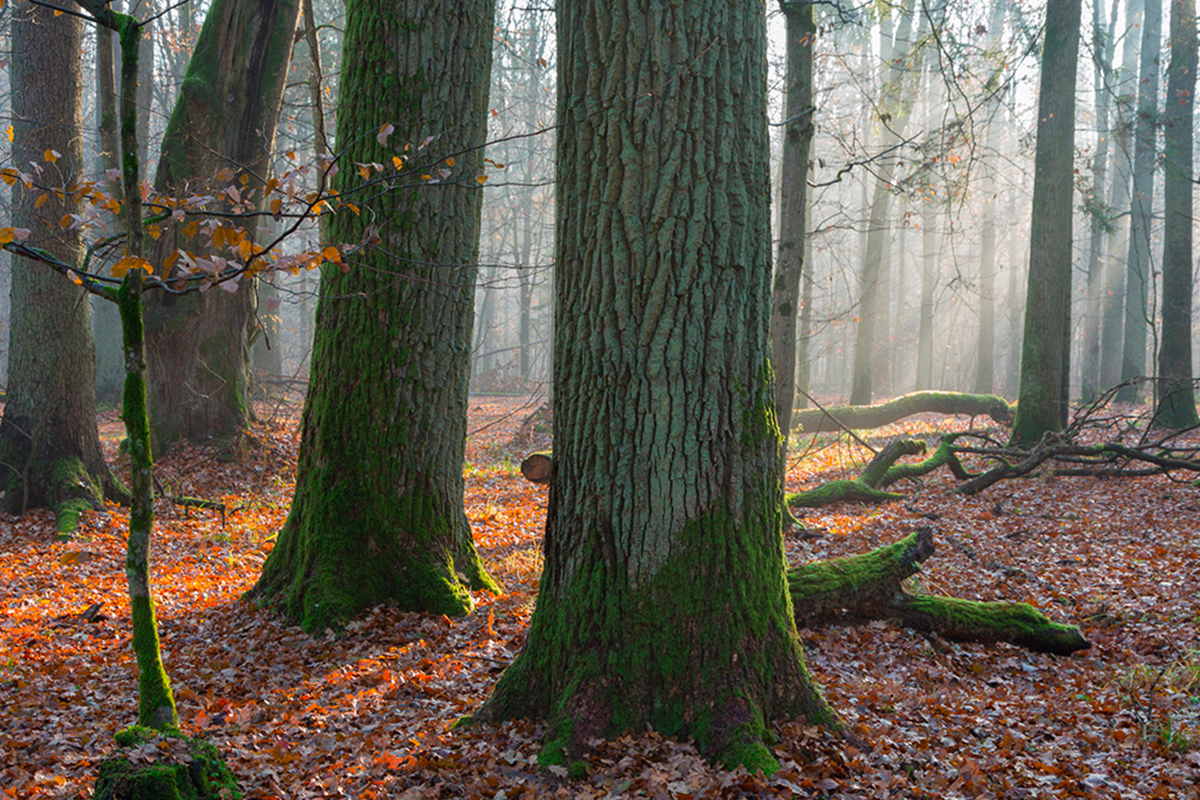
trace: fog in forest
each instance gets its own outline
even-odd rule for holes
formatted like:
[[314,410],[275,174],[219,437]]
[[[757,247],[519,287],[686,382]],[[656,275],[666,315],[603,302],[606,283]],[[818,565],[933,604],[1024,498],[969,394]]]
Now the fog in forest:
[[[1028,260],[1044,3],[980,2],[909,2],[816,5],[816,33],[801,44],[813,54],[812,142],[797,341],[797,386],[820,402],[844,401],[852,395],[856,350],[868,365],[874,399],[926,388],[1017,395]],[[1161,326],[1162,170],[1153,170],[1150,223],[1140,242],[1150,261],[1143,280],[1130,270],[1130,225],[1140,85],[1155,87],[1159,108],[1165,102],[1170,34],[1164,18],[1157,41],[1146,41],[1141,0],[1084,5],[1076,96],[1071,329],[1071,399],[1076,403],[1130,376],[1121,360],[1129,326],[1145,328],[1139,374],[1153,374]],[[555,49],[553,4],[501,1],[497,10],[484,202],[471,383],[473,393],[549,394],[553,332]],[[315,161],[317,114],[335,154],[342,5],[318,0],[314,6],[322,68],[318,82],[307,39],[298,35],[276,146],[276,171]],[[258,284],[261,334],[253,350],[257,388],[265,394],[304,390],[319,280],[316,270],[274,274]],[[153,70],[142,82],[149,176],[153,174],[158,145],[207,5],[174,6],[152,29]],[[785,128],[786,40],[782,11],[769,3],[770,120],[776,177]],[[112,310],[95,303],[99,398],[115,403],[120,379],[119,330]],[[85,25],[83,63],[85,154],[98,173],[96,33]],[[8,347],[9,257],[5,253],[0,288],[0,346]],[[321,241],[316,223],[286,245],[300,250]],[[1135,279],[1144,285],[1144,310],[1125,300]],[[877,290],[873,302],[864,305],[865,275]],[[0,71],[0,94],[8,98],[8,69]],[[1163,132],[1156,130],[1151,145],[1161,154]],[[865,308],[871,308],[868,338],[862,334]]]

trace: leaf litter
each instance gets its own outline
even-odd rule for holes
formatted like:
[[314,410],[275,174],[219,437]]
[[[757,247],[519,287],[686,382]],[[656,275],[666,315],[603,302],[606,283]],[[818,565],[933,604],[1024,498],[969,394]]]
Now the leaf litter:
[[[883,624],[801,631],[809,666],[831,703],[872,749],[860,751],[799,720],[776,723],[774,750],[783,768],[773,776],[715,769],[691,745],[640,729],[594,745],[581,780],[536,765],[543,726],[528,720],[453,730],[452,725],[479,705],[524,642],[537,587],[547,490],[521,479],[511,441],[528,399],[472,398],[465,506],[482,556],[507,593],[476,595],[477,611],[462,620],[375,607],[351,623],[343,636],[309,635],[239,598],[254,582],[288,510],[298,447],[298,405],[260,408],[261,421],[235,451],[187,443],[168,454],[156,468],[165,490],[225,503],[226,513],[157,502],[153,573],[165,657],[185,733],[206,736],[223,751],[250,798],[677,798],[803,797],[838,798],[1195,798],[1200,777],[1200,569],[1195,532],[1200,490],[1159,477],[1112,479],[1042,477],[1005,482],[971,499],[952,495],[953,479],[942,471],[902,487],[908,499],[870,508],[845,504],[808,512],[803,521],[822,536],[786,536],[787,555],[794,563],[863,551],[895,540],[922,525],[933,525],[939,549],[916,580],[916,589],[974,599],[1028,601],[1059,621],[1080,623],[1094,647],[1067,659],[1031,653],[1011,646],[954,645]],[[0,798],[87,798],[115,734],[136,718],[135,678],[122,564],[127,511],[110,506],[87,515],[72,542],[53,542],[53,519],[44,511],[0,519]],[[789,472],[789,492],[857,472],[863,454],[829,438]],[[928,435],[964,427],[964,420],[908,420],[880,434]],[[101,417],[107,455],[118,466],[119,421],[111,412]]]

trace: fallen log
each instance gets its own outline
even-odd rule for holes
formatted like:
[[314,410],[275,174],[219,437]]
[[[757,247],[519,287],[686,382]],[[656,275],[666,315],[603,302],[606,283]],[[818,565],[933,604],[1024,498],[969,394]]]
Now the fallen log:
[[840,430],[877,428],[919,413],[936,413],[950,415],[988,416],[998,424],[1010,424],[1013,418],[1013,407],[1003,398],[996,395],[930,391],[908,393],[883,403],[867,406],[842,406],[812,409],[794,412],[792,420],[793,430],[801,430],[805,433],[834,432]]
[[903,588],[903,580],[921,571],[921,565],[935,550],[931,528],[923,528],[896,543],[862,554],[808,564],[791,569],[788,575],[797,626],[813,628],[836,624],[853,624],[884,619],[913,630],[951,640],[991,645],[1004,641],[1038,652],[1066,655],[1091,646],[1077,626],[1055,623],[1028,603],[979,602],[950,597],[912,594]]

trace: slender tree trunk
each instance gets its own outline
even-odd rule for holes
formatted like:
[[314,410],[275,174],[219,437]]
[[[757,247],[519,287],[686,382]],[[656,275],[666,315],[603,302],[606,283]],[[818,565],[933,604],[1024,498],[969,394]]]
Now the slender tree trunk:
[[1028,282],[1019,402],[1012,436],[1015,443],[1032,444],[1047,432],[1063,427],[1067,399],[1063,394],[1063,372],[1068,358],[1064,319],[1069,327],[1071,294],[1074,129],[1075,87],[1081,15],[1081,0],[1062,0],[1048,4],[1040,86]]
[[1128,0],[1125,14],[1126,28],[1123,38],[1121,66],[1117,83],[1115,103],[1117,117],[1113,126],[1114,172],[1109,203],[1118,229],[1111,235],[1102,309],[1103,317],[1100,347],[1100,386],[1106,390],[1121,382],[1126,286],[1126,263],[1129,245],[1129,218],[1133,169],[1132,129],[1135,125],[1135,109],[1137,88],[1137,68],[1141,39],[1140,30],[1144,4],[1143,0]]
[[1162,339],[1158,362],[1159,397],[1156,421],[1159,426],[1177,428],[1199,425],[1193,384],[1192,339],[1193,249],[1192,245],[1193,211],[1193,126],[1197,61],[1196,0],[1171,0],[1171,52],[1164,119],[1165,127],[1164,200],[1165,205]]
[[[892,182],[897,156],[891,153],[878,164],[868,226],[867,239],[860,275],[860,296],[854,347],[854,363],[850,402],[855,405],[871,403],[873,393],[873,378],[875,355],[881,337],[891,335],[887,330],[879,328],[879,317],[890,298],[881,295],[881,288],[885,286],[885,253],[890,237],[889,217]],[[906,61],[911,43],[914,2],[910,0],[901,9],[901,20],[892,46],[886,50],[885,62],[889,66],[879,110],[887,118],[882,120],[884,133],[881,149],[885,150],[899,143],[905,131],[915,91],[914,70]],[[924,30],[927,19],[923,14],[920,29]]]
[[938,205],[931,200],[924,204],[922,211],[922,265],[920,307],[919,311],[916,380],[915,389],[920,390],[932,389],[934,308],[934,296],[938,275],[939,235],[937,228]]
[[[42,265],[15,257],[12,270],[8,392],[0,432],[0,502],[6,512],[20,514],[35,506],[54,509],[59,532],[73,531],[81,509],[101,506],[104,492],[116,488],[100,449],[95,416],[94,350],[89,302],[83,290]],[[24,171],[40,165],[39,184],[71,188],[84,170],[81,130],[81,29],[79,20],[30,3],[14,7],[12,76],[13,162]],[[77,230],[62,230],[59,219],[82,209],[72,197],[25,187],[19,180],[13,186],[13,225],[32,231],[28,242],[44,249],[66,263],[80,263],[83,251]]]
[[543,762],[569,761],[593,739],[651,725],[665,735],[693,737],[702,751],[727,764],[772,770],[778,765],[764,743],[770,719],[802,714],[817,722],[835,721],[805,671],[786,586],[780,531],[782,501],[769,348],[771,260],[769,231],[764,4],[750,0],[680,4],[664,0],[564,1],[558,6],[559,82],[557,300],[555,459],[546,532],[546,561],[527,644],[476,718],[487,722],[525,715],[551,720]]
[[775,380],[775,412],[781,431],[785,432],[780,458],[786,459],[787,439],[792,411],[796,399],[797,317],[807,240],[806,228],[808,159],[814,130],[815,109],[812,102],[813,68],[813,50],[816,34],[811,4],[791,4],[785,1],[782,5],[786,21],[786,41],[787,77],[780,196],[780,240],[772,294],[771,338],[772,358]]
[[[266,0],[260,3],[215,0],[207,15],[164,137],[155,186],[162,192],[183,196],[235,186],[250,209],[262,207],[261,193],[270,169],[270,158],[301,0]],[[152,429],[157,453],[179,440],[234,435],[247,427],[252,417],[248,396],[251,337],[253,333],[256,293],[253,280],[246,279],[238,292],[211,291],[178,299],[151,297],[146,305],[147,347],[149,355]],[[175,227],[160,238],[151,263],[161,263],[175,247],[195,252],[211,247],[198,236],[187,236],[187,229]],[[253,236],[254,224],[250,220],[243,225]]]
[[1104,390],[1100,383],[1102,299],[1105,268],[1102,256],[1105,251],[1111,211],[1105,205],[1108,177],[1108,158],[1111,135],[1109,124],[1109,99],[1112,88],[1110,80],[1115,43],[1113,32],[1120,0],[1113,0],[1109,25],[1104,23],[1102,2],[1093,0],[1093,34],[1092,51],[1096,130],[1097,140],[1092,161],[1092,184],[1088,208],[1090,216],[1090,233],[1088,250],[1086,311],[1084,318],[1083,356],[1080,367],[1081,393],[1084,403],[1092,400]]
[[[1126,282],[1121,379],[1126,380],[1146,375],[1146,356],[1151,288],[1151,238],[1157,135],[1159,66],[1161,44],[1162,0],[1145,0],[1139,75],[1132,200]],[[1134,386],[1128,386],[1117,395],[1119,400],[1130,402],[1137,400],[1140,393]]]
[[[463,465],[482,193],[475,179],[482,174],[494,7],[491,0],[350,0],[337,117],[347,163],[393,163],[393,157],[416,159],[415,174],[449,172],[445,182],[418,187],[372,188],[371,214],[339,213],[329,221],[329,236],[336,241],[360,242],[373,220],[382,243],[358,253],[347,271],[329,264],[324,269],[295,493],[288,519],[253,591],[311,632],[338,626],[362,610],[389,599],[408,609],[460,615],[474,606],[467,587],[496,589],[477,556],[463,506]],[[355,170],[341,170],[334,185],[344,197],[360,190]],[[415,147],[431,135],[430,145],[414,155]],[[395,129],[389,137],[379,133],[387,124]]]
[[[797,339],[797,363],[794,385],[808,393],[812,392],[812,370],[814,355],[813,306],[814,298],[814,271],[816,263],[813,259],[812,237],[805,235],[805,251],[803,263],[808,268],[803,270],[802,279],[803,284],[799,328]],[[806,202],[805,230],[808,231],[811,218],[811,196]],[[801,409],[808,408],[808,397],[803,395],[798,398],[796,406]],[[790,414],[787,429],[781,427],[781,431],[790,429]]]
[[[117,131],[117,96],[114,52],[115,36],[108,28],[98,27],[96,31],[96,63],[97,81],[96,104],[100,142],[97,163],[100,183],[106,190],[120,197],[120,179],[109,180],[110,171],[119,171],[119,145]],[[96,353],[96,397],[99,402],[116,403],[121,395],[124,373],[121,326],[119,312],[115,304],[92,296],[93,337]]]

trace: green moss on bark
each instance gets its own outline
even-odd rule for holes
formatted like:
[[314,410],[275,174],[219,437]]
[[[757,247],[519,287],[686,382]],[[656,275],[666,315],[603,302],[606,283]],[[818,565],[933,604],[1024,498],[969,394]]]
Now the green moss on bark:
[[[95,796],[99,800],[234,800],[243,796],[237,780],[212,744],[203,740],[187,738],[177,731],[159,732],[149,728],[135,726],[115,735],[120,751],[101,763]],[[166,760],[149,763],[143,760],[130,761],[127,750],[154,741],[161,735],[169,740],[186,744],[178,760]]]

